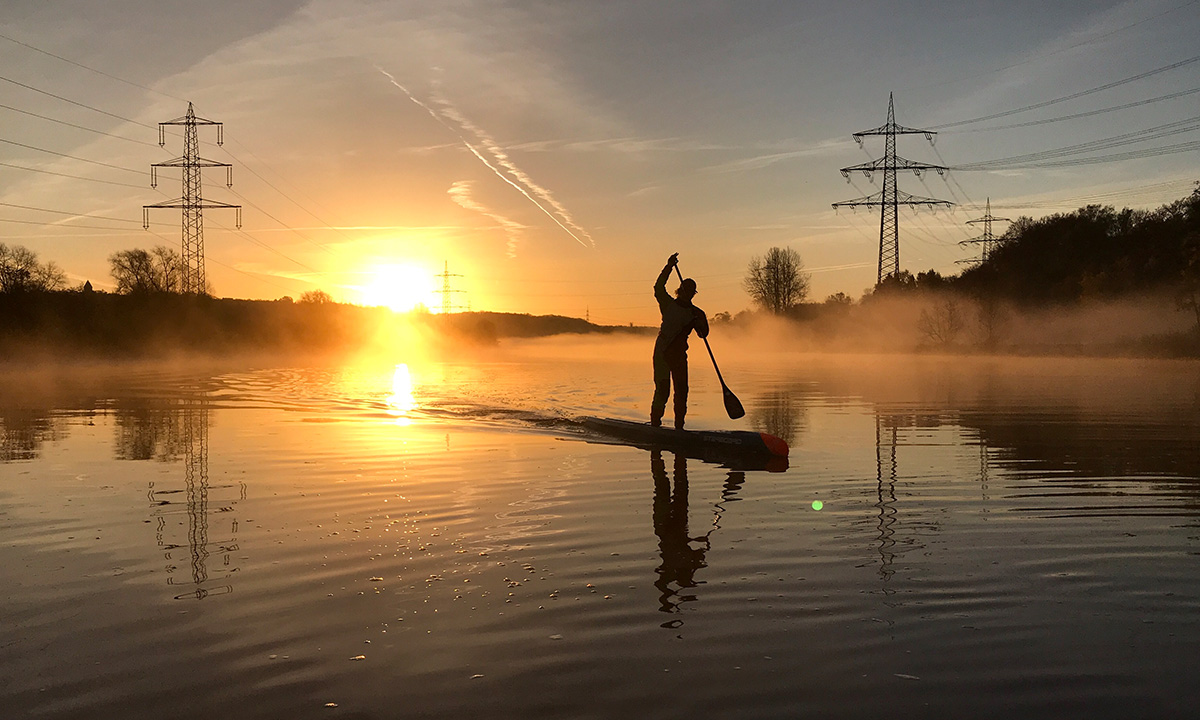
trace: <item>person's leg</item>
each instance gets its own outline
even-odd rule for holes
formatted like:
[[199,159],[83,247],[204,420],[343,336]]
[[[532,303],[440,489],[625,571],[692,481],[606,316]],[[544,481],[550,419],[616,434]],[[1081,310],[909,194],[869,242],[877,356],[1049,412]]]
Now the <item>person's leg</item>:
[[683,429],[684,421],[687,410],[688,388],[688,368],[686,355],[672,363],[671,374],[674,386],[674,424],[677,429]]
[[661,420],[664,414],[671,387],[671,369],[665,358],[655,354],[653,361],[653,373],[655,389],[650,412],[650,423],[654,426],[661,425]]

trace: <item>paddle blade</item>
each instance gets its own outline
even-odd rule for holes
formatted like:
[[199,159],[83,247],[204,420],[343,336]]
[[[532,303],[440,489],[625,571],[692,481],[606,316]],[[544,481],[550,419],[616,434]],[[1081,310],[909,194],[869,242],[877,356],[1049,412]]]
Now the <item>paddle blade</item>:
[[723,387],[724,404],[728,415],[731,419],[739,419],[745,415],[745,411],[739,400],[727,387]]

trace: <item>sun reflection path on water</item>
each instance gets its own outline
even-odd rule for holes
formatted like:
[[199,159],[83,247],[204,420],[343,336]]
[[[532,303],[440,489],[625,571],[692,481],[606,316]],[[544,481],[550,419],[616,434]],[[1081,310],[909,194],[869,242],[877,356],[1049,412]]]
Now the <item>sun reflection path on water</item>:
[[412,377],[409,367],[405,362],[396,365],[393,375],[392,388],[392,393],[387,399],[389,414],[393,416],[397,425],[408,426],[412,424],[412,413],[417,407],[412,388]]

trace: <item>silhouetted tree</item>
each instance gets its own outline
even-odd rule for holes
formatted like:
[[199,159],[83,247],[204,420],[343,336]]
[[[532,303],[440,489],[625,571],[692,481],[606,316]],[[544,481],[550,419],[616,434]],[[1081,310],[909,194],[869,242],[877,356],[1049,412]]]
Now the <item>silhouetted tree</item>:
[[1190,262],[1192,238],[1200,236],[1200,187],[1188,197],[1151,210],[1116,209],[1094,205],[1069,213],[1055,214],[1035,220],[1024,216],[1011,224],[986,262],[964,272],[953,281],[955,286],[977,296],[982,293],[1028,304],[1072,302],[1087,297],[1108,297],[1178,285]]
[[180,288],[181,274],[182,269],[179,255],[172,249],[159,245],[149,251],[138,249],[120,251],[109,255],[110,273],[116,283],[116,292],[128,294],[177,292]]
[[322,290],[313,290],[305,292],[301,295],[298,302],[307,304],[322,305],[331,304],[334,302],[332,296],[328,293]]
[[936,345],[952,345],[963,329],[965,324],[962,312],[958,303],[952,299],[948,299],[930,308],[922,309],[918,321],[918,328],[929,341]]
[[809,274],[803,272],[803,263],[798,252],[790,248],[773,247],[762,257],[753,257],[750,263],[743,284],[754,303],[773,314],[782,315],[804,301],[809,291]]
[[853,299],[843,292],[838,292],[828,296],[824,301],[824,305],[837,306],[848,306],[853,304]]
[[1176,299],[1177,305],[1180,310],[1191,311],[1195,320],[1194,328],[1197,335],[1200,336],[1200,233],[1194,233],[1184,240],[1188,247],[1189,255],[1187,263],[1181,272],[1181,284]]
[[62,290],[66,284],[66,276],[54,262],[39,263],[36,253],[22,246],[10,246],[0,243],[0,293]]
[[939,273],[933,269],[927,271],[918,273],[915,278],[915,288],[922,290],[938,290],[942,289],[948,285],[947,280]]
[[916,287],[916,281],[913,275],[907,270],[901,270],[896,273],[886,277],[876,285],[870,296],[882,296],[913,291]]

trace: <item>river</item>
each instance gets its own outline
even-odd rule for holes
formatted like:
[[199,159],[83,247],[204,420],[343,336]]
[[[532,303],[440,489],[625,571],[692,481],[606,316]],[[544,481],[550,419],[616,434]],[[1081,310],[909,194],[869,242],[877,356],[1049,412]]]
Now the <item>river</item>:
[[574,419],[587,414],[643,420],[650,391],[649,358],[603,341],[542,340],[508,344],[489,357],[434,362],[395,357],[339,363],[282,362],[132,365],[0,370],[0,575],[4,598],[0,631],[0,701],[5,717],[74,718],[541,718],[1169,717],[1190,715],[1200,700],[1200,571],[1200,364],[1169,361],[729,354],[720,368],[749,413],[730,422],[706,355],[693,351],[691,427],[753,429],[780,435],[792,445],[787,469],[749,470],[618,444],[587,434]]

